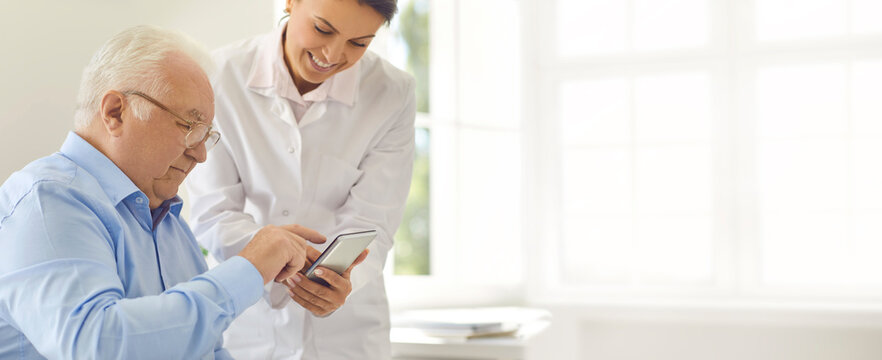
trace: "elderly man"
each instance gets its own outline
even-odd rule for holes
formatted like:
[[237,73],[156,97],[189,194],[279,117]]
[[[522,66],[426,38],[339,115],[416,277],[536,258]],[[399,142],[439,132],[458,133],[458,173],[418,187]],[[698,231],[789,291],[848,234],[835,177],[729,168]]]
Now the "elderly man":
[[326,239],[314,231],[295,225],[263,228],[238,255],[209,270],[190,230],[180,217],[181,201],[175,194],[188,172],[203,160],[220,135],[212,131],[214,96],[202,65],[208,57],[182,35],[144,26],[126,30],[109,40],[95,55],[83,75],[75,131],[69,134],[58,153],[35,161],[10,177],[0,190],[0,359],[86,359],[169,359],[230,358],[221,345],[221,334],[234,318],[259,299],[267,282],[286,279],[304,267],[308,247],[305,240],[320,244]]

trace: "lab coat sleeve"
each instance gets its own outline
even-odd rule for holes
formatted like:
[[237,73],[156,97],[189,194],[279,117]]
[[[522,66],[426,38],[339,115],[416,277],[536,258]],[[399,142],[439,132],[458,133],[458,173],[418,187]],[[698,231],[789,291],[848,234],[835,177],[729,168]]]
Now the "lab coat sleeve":
[[191,208],[191,221],[193,232],[199,243],[217,259],[222,261],[238,254],[248,243],[261,227],[250,214],[244,213],[245,199],[245,191],[236,165],[222,137],[219,143],[210,153],[205,163],[197,165],[190,174],[186,182]]
[[357,229],[376,229],[379,233],[369,247],[370,253],[364,262],[355,267],[351,275],[352,289],[353,293],[361,289],[364,285],[382,274],[388,252],[393,247],[393,237],[402,219],[411,182],[414,158],[415,114],[416,109],[415,94],[415,83],[413,78],[408,78],[406,97],[402,103],[402,107],[395,117],[393,124],[376,145],[366,155],[359,165],[359,169],[363,171],[361,178],[350,190],[348,198],[340,209],[335,214],[337,226],[336,233]]

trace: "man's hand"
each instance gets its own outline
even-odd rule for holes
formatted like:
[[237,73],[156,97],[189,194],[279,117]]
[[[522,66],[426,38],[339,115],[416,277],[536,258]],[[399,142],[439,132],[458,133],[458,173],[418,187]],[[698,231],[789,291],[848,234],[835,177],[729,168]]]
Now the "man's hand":
[[282,281],[301,270],[306,263],[307,255],[307,248],[312,249],[306,244],[307,240],[313,243],[324,243],[326,238],[314,230],[298,225],[285,225],[281,226],[267,225],[258,231],[248,244],[238,255],[248,260],[255,266],[262,276],[265,284],[273,280]]
[[[317,316],[326,316],[341,307],[352,290],[350,279],[351,272],[354,267],[364,261],[370,251],[365,249],[353,263],[342,274],[338,274],[332,270],[319,266],[314,273],[329,284],[327,287],[311,280],[299,272],[288,281],[284,282],[288,287],[289,294],[293,300]],[[309,254],[308,259],[310,264],[318,259],[319,252]]]

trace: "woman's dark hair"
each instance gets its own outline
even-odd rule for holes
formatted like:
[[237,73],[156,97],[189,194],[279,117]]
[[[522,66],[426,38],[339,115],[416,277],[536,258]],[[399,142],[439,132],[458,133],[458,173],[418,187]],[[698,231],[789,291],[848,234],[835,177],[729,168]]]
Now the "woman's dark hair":
[[386,24],[389,24],[394,16],[397,12],[397,0],[358,0],[359,4],[367,5],[371,7],[380,14],[386,19]]
[[[372,8],[384,17],[388,26],[394,16],[397,12],[397,0],[358,0],[359,5],[366,5]],[[286,13],[279,21],[279,25],[282,23],[291,15]]]

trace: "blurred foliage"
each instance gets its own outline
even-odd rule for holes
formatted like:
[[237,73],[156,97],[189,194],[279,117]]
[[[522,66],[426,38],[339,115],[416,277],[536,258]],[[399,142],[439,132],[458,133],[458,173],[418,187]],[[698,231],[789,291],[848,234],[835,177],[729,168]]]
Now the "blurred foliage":
[[429,7],[428,0],[412,0],[407,3],[399,18],[400,34],[407,48],[407,69],[416,79],[416,89],[417,111],[425,113],[430,112],[429,103],[429,18],[428,11]]
[[430,225],[430,217],[429,206],[430,192],[429,173],[430,169],[429,152],[429,129],[419,128],[416,131],[416,153],[412,181],[402,222],[395,235],[394,257],[394,274],[399,275],[428,275],[430,271],[430,247],[429,243]]
[[[416,153],[412,181],[407,203],[402,222],[395,235],[394,260],[394,274],[399,275],[428,275],[430,271],[430,190],[429,129],[419,128],[416,131]],[[407,56],[407,70],[416,79],[416,90],[417,112],[429,113],[429,0],[410,0],[405,3],[397,20],[400,40],[405,44]]]

